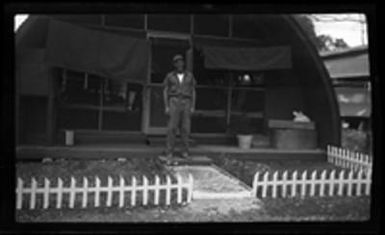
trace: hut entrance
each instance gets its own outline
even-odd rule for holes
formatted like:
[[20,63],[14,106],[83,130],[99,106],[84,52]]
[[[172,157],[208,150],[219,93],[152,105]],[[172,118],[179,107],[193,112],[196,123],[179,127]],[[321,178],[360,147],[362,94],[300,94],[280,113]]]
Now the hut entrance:
[[149,35],[149,40],[151,44],[151,58],[149,66],[150,73],[148,78],[146,94],[146,106],[145,130],[146,134],[166,134],[167,117],[164,112],[163,91],[162,83],[167,73],[173,70],[172,59],[174,55],[179,54],[183,55],[185,57],[187,70],[191,70],[191,62],[190,43],[188,38],[178,38],[170,36]]

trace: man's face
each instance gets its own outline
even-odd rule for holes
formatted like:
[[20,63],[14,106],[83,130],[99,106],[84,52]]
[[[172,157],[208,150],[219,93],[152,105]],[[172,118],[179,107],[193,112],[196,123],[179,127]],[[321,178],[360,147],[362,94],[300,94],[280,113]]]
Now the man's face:
[[184,67],[184,61],[182,60],[178,60],[174,62],[174,67],[175,67],[177,71],[183,71]]

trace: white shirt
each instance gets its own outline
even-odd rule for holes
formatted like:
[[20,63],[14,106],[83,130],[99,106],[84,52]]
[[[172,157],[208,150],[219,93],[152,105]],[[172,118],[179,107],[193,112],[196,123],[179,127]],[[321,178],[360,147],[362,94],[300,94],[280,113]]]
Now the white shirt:
[[184,76],[184,74],[182,73],[177,73],[177,77],[178,77],[180,83],[182,83]]

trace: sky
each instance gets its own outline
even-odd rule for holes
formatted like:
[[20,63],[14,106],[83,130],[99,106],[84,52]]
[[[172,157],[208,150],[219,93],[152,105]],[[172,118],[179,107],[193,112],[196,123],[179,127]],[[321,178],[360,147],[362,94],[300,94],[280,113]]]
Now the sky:
[[[334,38],[343,38],[350,47],[359,46],[363,44],[367,44],[368,40],[367,41],[366,26],[365,24],[364,26],[357,22],[346,21],[336,22],[330,22],[324,21],[322,22],[314,22],[316,34],[318,35],[323,34],[331,35]],[[349,14],[349,18],[356,19],[364,18],[365,16],[361,14]],[[341,14],[318,14],[315,16],[323,16],[342,17]],[[362,32],[363,26],[365,31],[363,39],[362,37]]]
[[[330,35],[335,38],[343,38],[347,44],[351,47],[362,45],[367,43],[367,36],[362,39],[362,27],[363,27],[360,23],[356,22],[343,21],[341,22],[335,22],[321,21],[319,22],[314,22],[315,26],[316,34],[318,35],[322,34],[326,34]],[[26,14],[19,14],[15,16],[15,32],[18,28],[24,21],[29,16]],[[341,17],[341,14],[315,14],[315,16],[319,16],[322,20],[322,17]],[[357,14],[349,14],[349,17],[354,19],[357,18],[364,17],[363,15]],[[344,14],[345,16],[348,14]]]
[[24,21],[28,18],[28,14],[17,14],[14,18],[14,31],[16,32],[17,30]]

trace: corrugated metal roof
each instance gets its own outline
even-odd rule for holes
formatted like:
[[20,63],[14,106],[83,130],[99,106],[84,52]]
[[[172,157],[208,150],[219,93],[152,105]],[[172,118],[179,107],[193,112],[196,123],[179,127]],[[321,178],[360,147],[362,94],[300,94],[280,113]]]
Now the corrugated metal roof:
[[320,55],[323,57],[324,63],[328,71],[331,78],[343,78],[366,77],[370,77],[369,65],[369,61],[367,47],[361,47],[357,48],[352,48],[348,50],[334,52],[324,53]]

